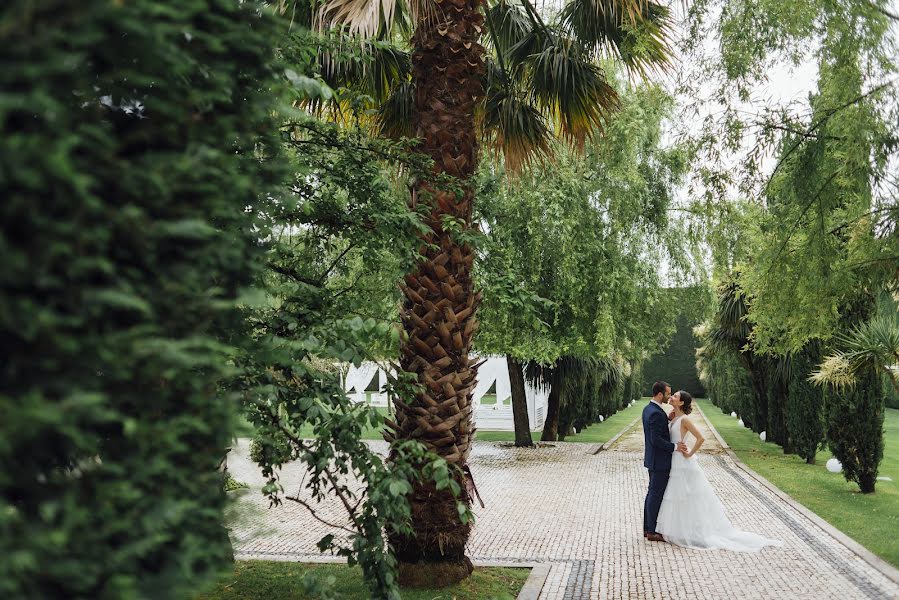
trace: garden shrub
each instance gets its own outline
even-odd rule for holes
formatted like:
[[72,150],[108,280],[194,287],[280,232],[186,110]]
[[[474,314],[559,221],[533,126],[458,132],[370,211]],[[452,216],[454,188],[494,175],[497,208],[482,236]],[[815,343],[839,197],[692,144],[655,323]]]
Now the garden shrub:
[[222,382],[234,375],[228,361],[241,322],[234,303],[253,276],[255,238],[248,209],[266,190],[258,157],[267,148],[259,133],[270,131],[273,29],[254,2],[191,0],[175,2],[47,1],[4,3],[0,9],[0,186],[4,191],[0,214],[2,376],[0,380],[0,598],[185,598],[217,576],[231,561],[231,548],[221,515],[227,501],[218,467],[234,427],[235,398],[220,392]]
[[859,376],[858,381],[854,386],[828,392],[826,399],[827,431],[827,442],[834,456],[842,463],[843,473],[846,480],[857,483],[864,494],[874,492],[879,464],[882,459],[884,446],[883,434],[884,412],[881,382],[876,372],[870,368]]

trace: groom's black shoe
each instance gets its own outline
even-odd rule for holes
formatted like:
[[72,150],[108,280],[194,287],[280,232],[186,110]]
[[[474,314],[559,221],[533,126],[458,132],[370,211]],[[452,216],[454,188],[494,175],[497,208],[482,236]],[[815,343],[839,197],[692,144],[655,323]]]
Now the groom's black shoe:
[[665,541],[662,535],[658,533],[653,532],[646,535],[646,539],[649,541],[660,541],[664,542]]

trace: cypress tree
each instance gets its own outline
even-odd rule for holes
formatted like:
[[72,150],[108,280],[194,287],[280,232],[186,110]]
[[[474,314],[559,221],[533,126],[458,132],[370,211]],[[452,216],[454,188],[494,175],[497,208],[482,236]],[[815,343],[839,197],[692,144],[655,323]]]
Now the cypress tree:
[[840,390],[830,390],[827,396],[827,438],[828,444],[835,457],[842,463],[844,477],[849,481],[857,483],[862,493],[874,493],[879,464],[883,457],[883,433],[884,413],[883,398],[880,378],[873,369],[866,369],[858,378],[856,385]]
[[822,390],[808,381],[808,376],[820,360],[819,346],[816,344],[808,346],[793,357],[792,366],[785,413],[787,430],[792,450],[810,464],[815,464],[815,455],[824,442],[824,423],[823,414],[824,396]]

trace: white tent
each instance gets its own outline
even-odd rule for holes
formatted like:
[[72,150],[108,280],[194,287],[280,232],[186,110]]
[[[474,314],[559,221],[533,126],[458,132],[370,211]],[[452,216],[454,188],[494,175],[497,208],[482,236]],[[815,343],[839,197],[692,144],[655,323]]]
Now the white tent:
[[[514,424],[511,403],[511,388],[506,357],[489,356],[478,370],[478,381],[472,395],[472,401],[474,405],[474,418],[477,428],[485,430],[514,430]],[[388,406],[387,394],[382,391],[387,380],[387,374],[375,362],[367,362],[357,367],[350,365],[345,379],[344,388],[354,402],[368,402],[374,406]],[[527,401],[529,422],[532,430],[541,430],[544,422],[549,389],[534,387],[525,382],[525,392]],[[491,389],[495,390],[495,400],[491,397],[488,403],[481,402]],[[373,383],[377,383],[377,391],[364,391],[373,389]],[[473,355],[472,359],[476,361],[481,359]]]
[[[388,398],[384,390],[387,380],[387,375],[375,362],[364,362],[358,368],[350,364],[344,383],[344,389],[353,400],[358,403],[367,402],[375,406],[387,406]],[[374,387],[376,391],[365,391]]]
[[473,401],[477,406],[485,394],[495,385],[495,391],[497,403],[510,402],[511,396],[511,387],[507,367],[506,359],[503,357],[488,357],[484,363],[479,367],[478,374],[478,381],[473,393]]

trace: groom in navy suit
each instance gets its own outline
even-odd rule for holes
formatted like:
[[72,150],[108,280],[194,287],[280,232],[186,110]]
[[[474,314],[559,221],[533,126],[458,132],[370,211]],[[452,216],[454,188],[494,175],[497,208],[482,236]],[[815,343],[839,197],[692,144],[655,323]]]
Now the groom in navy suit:
[[670,435],[668,427],[668,416],[662,405],[666,403],[671,394],[671,387],[667,382],[657,381],[652,386],[653,397],[644,409],[642,414],[645,448],[644,466],[649,470],[649,485],[644,504],[644,538],[653,541],[664,541],[662,535],[656,532],[657,519],[669,478],[673,451],[687,452],[686,446],[681,442],[676,445],[670,441]]

